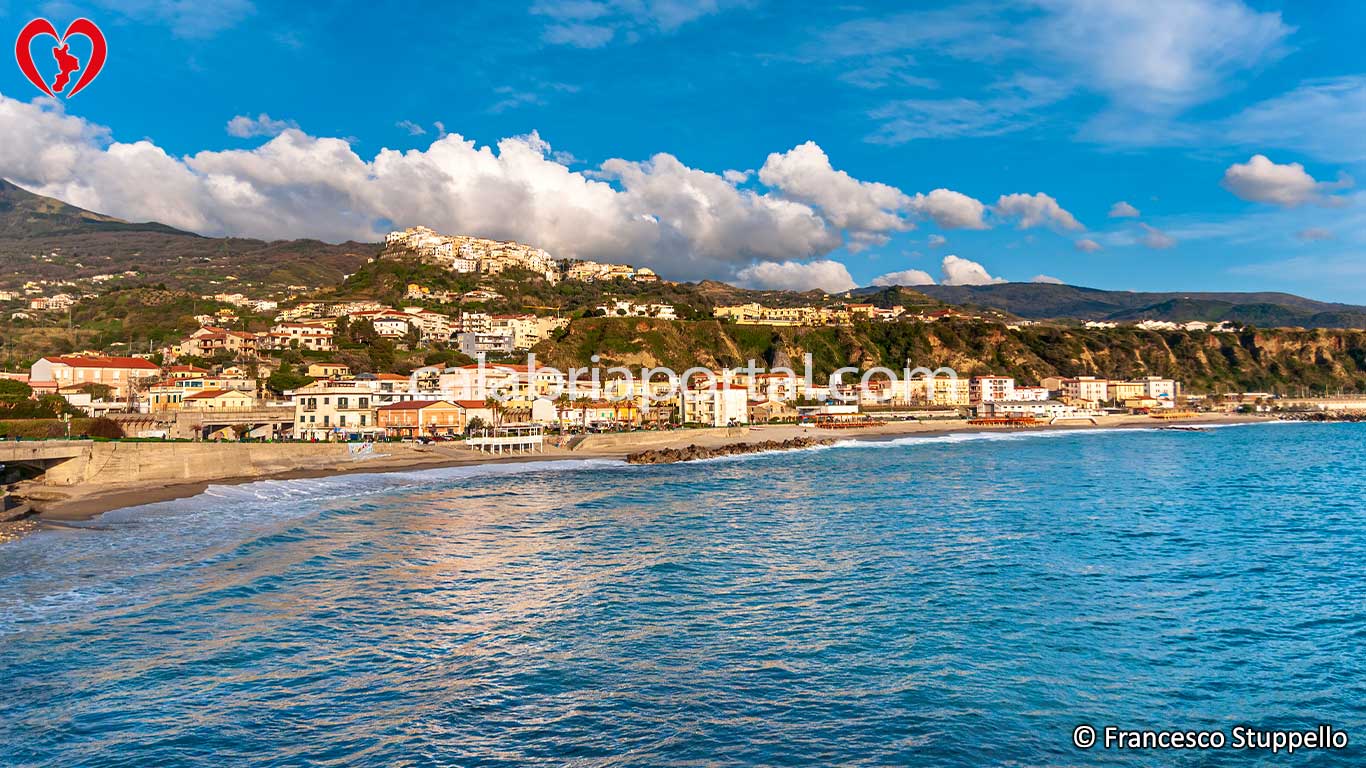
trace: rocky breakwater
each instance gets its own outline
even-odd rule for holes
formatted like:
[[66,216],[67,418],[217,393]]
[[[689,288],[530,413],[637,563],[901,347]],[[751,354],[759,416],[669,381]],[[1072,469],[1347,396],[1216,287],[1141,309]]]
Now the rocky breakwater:
[[627,462],[633,464],[665,464],[690,461],[720,457],[765,452],[803,449],[832,444],[834,440],[801,437],[781,441],[771,440],[756,442],[735,443],[713,447],[691,445],[681,448],[670,448],[646,450],[630,454],[626,457]]

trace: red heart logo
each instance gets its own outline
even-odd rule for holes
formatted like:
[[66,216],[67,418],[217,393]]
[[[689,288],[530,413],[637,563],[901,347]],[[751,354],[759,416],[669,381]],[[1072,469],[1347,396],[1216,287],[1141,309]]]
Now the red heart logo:
[[[107,50],[106,40],[97,26],[85,17],[72,22],[63,35],[59,37],[50,21],[38,17],[23,28],[16,43],[16,58],[21,70],[28,80],[48,96],[62,92],[75,72],[82,71],[79,80],[66,94],[67,98],[74,96],[92,82],[101,70],[106,60]],[[43,35],[53,37],[59,45],[52,49],[58,68],[58,73],[51,86],[44,81],[33,60],[29,45],[33,39]],[[85,36],[92,42],[92,52],[83,70],[77,57],[69,53],[69,39],[75,35]]]

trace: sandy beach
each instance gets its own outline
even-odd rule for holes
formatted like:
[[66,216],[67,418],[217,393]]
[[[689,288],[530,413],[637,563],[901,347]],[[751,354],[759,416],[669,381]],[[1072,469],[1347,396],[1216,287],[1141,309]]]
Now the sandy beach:
[[419,459],[378,455],[371,459],[324,469],[308,469],[191,482],[114,484],[54,488],[36,485],[23,490],[32,494],[37,514],[21,523],[29,531],[33,522],[85,520],[111,510],[196,496],[212,485],[232,485],[258,481],[324,477],[338,474],[381,473],[476,465],[582,459],[624,459],[628,454],[646,448],[680,448],[692,445],[713,448],[733,444],[784,440],[803,437],[877,441],[909,436],[933,436],[959,433],[1158,428],[1166,426],[1215,426],[1270,421],[1263,417],[1203,414],[1169,424],[1143,416],[1107,416],[1098,418],[1097,423],[1079,422],[1018,429],[975,426],[961,420],[889,423],[872,427],[836,430],[796,425],[755,425],[740,434],[725,434],[726,430],[681,430],[674,432],[641,432],[590,436],[574,449],[558,447],[556,438],[548,438],[544,453],[499,455],[477,454],[452,444],[435,444]]

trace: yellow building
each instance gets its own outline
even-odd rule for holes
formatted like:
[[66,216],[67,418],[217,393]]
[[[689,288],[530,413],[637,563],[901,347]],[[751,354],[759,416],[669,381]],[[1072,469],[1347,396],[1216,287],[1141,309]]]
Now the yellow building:
[[256,406],[255,398],[244,392],[236,390],[205,390],[184,396],[181,406],[182,410],[250,410]]

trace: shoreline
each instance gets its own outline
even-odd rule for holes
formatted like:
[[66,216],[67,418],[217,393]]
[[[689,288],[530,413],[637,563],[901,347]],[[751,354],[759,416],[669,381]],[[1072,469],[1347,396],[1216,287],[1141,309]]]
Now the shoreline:
[[[54,489],[69,496],[35,500],[35,514],[22,520],[39,524],[84,521],[115,510],[199,496],[211,486],[241,485],[259,481],[307,479],[354,474],[383,474],[468,466],[590,459],[625,460],[627,455],[646,449],[698,447],[719,448],[728,445],[782,441],[800,437],[863,442],[884,442],[906,437],[937,437],[956,434],[1000,433],[1004,434],[1121,429],[1157,429],[1170,426],[1213,426],[1276,422],[1268,417],[1206,414],[1173,422],[1159,422],[1144,416],[1101,417],[1098,423],[1045,425],[1021,429],[998,428],[970,425],[961,419],[946,423],[926,422],[893,422],[880,426],[846,430],[828,430],[815,427],[782,424],[753,426],[742,436],[703,435],[682,431],[668,436],[674,439],[658,442],[659,433],[639,433],[642,439],[608,449],[547,447],[544,453],[521,455],[484,456],[443,453],[426,460],[401,459],[387,462],[382,458],[325,468],[298,469],[262,474],[169,483],[163,482]],[[36,485],[27,490],[41,490],[49,487]]]

